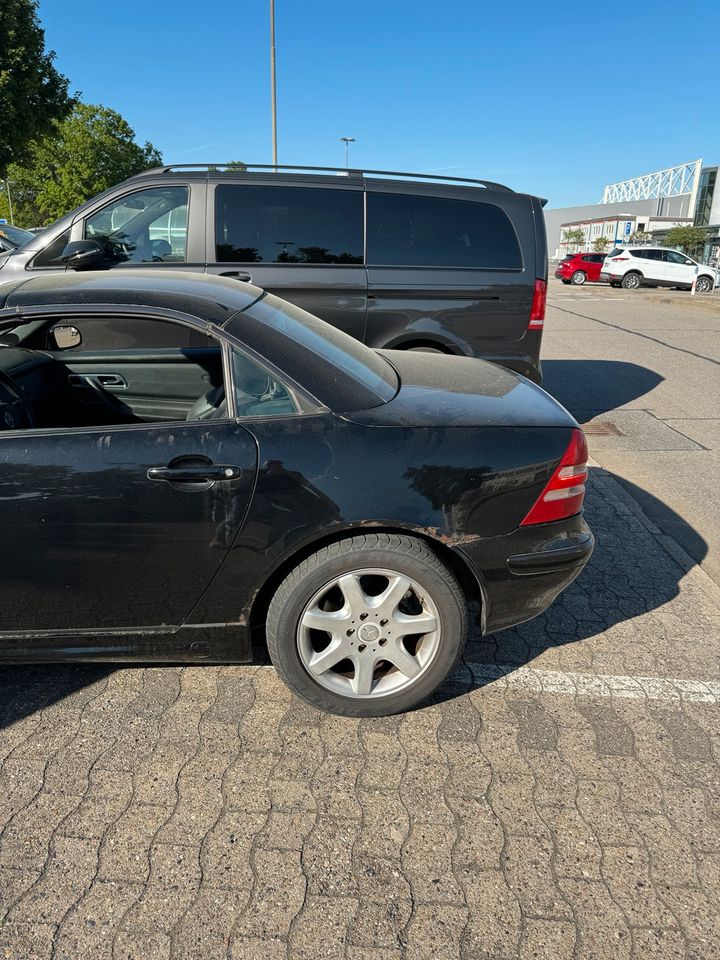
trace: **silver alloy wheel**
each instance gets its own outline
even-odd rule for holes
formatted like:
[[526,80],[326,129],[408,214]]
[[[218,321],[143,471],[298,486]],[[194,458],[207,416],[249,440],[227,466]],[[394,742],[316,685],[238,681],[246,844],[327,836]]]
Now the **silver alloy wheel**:
[[696,285],[696,291],[702,293],[708,292],[712,288],[712,283],[710,279],[704,276],[697,278]]
[[313,596],[301,615],[297,632],[297,646],[303,666],[316,682],[332,692],[350,698],[377,698],[398,692],[415,683],[431,664],[440,646],[441,626],[436,605],[425,589],[411,578],[388,569],[370,568],[346,573],[330,581]]
[[640,277],[636,274],[632,273],[626,277],[623,284],[626,289],[636,289],[640,287]]
[[574,285],[580,285],[584,284],[587,278],[585,272],[581,270],[577,270],[572,276],[571,281]]

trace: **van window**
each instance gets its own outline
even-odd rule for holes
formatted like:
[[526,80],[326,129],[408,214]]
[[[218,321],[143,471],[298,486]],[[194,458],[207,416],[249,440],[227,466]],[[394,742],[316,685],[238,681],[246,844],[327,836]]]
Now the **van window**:
[[363,264],[363,196],[362,191],[280,186],[261,186],[238,184],[220,184],[215,190],[216,262],[308,264]]
[[188,197],[188,187],[173,186],[146,189],[118,198],[87,218],[85,222],[85,236],[100,241],[111,251],[113,259],[119,262],[182,262],[186,259]]
[[521,269],[522,261],[518,242],[513,226],[504,211],[497,205],[481,202],[431,197],[369,192],[367,197],[368,235],[368,263],[374,265],[427,266]]

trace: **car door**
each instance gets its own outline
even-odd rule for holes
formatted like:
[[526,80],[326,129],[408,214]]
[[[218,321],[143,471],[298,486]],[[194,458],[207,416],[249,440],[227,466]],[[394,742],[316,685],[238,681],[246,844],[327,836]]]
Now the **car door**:
[[693,279],[696,274],[697,263],[685,255],[673,250],[665,250],[665,281],[668,286],[691,286]]
[[[0,431],[0,573],[4,598],[0,610],[0,632],[14,637],[49,632],[150,630],[167,632],[181,625],[213,579],[243,523],[251,499],[257,471],[257,444],[250,432],[226,414],[218,419],[111,423],[79,426]],[[48,384],[48,372],[57,368],[46,359],[40,368],[22,378],[21,391],[28,397]],[[56,382],[60,404],[63,373]]]
[[364,201],[362,185],[349,183],[338,186],[329,179],[325,185],[304,186],[277,182],[240,182],[236,180],[210,184],[208,197],[207,254],[208,272],[252,282],[308,311],[358,339],[364,338],[367,300],[367,280],[364,262]]
[[454,352],[495,355],[512,354],[514,344],[523,338],[528,326],[536,274],[534,227],[531,208],[526,199],[509,192],[503,201],[507,208],[482,200],[468,198],[468,192],[438,196],[419,185],[413,193],[390,183],[367,183],[367,209],[368,315],[366,341],[372,347],[422,345],[427,342],[445,345]]

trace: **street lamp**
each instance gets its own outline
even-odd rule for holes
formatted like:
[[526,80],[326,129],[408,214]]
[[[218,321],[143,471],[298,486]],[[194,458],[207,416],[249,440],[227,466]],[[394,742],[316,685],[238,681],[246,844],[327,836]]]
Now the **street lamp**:
[[275,0],[270,0],[270,55],[271,77],[271,111],[272,133],[272,158],[273,166],[277,169],[277,118],[276,95],[276,67],[275,44]]
[[345,151],[346,169],[349,168],[349,147],[350,143],[355,142],[355,137],[342,137],[338,139],[345,144]]
[[12,199],[9,180],[1,181],[0,182],[4,182],[6,191],[7,193],[9,210],[10,220],[10,224],[14,226],[14,219],[13,212]]

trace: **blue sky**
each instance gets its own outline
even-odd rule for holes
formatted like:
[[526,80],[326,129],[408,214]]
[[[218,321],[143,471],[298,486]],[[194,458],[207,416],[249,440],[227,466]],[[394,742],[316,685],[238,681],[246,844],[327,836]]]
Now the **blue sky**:
[[[339,136],[352,136],[351,165],[485,177],[549,198],[551,207],[599,200],[604,184],[702,156],[706,163],[720,163],[720,80],[702,24],[716,35],[720,25],[715,2],[596,3],[488,2],[484,0],[365,0],[360,4],[331,0],[276,0],[279,163],[340,165],[345,161]],[[141,140],[152,140],[168,162],[271,162],[268,0],[216,0],[212,3],[75,0],[41,0],[39,12],[49,46],[57,52],[57,64],[87,102],[102,103],[123,113]]]

